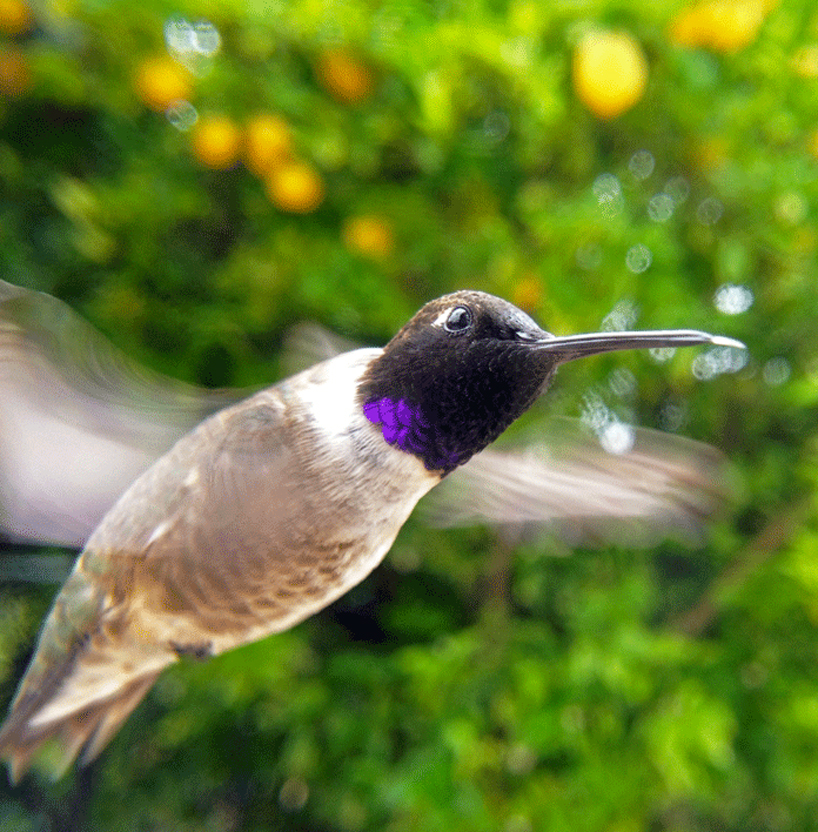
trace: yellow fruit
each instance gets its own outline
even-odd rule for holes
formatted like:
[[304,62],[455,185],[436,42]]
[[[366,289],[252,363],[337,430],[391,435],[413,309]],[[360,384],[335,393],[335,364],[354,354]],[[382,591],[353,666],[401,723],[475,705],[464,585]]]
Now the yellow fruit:
[[512,294],[512,302],[517,306],[525,310],[533,310],[537,308],[542,300],[543,292],[541,280],[532,274],[528,274],[519,281],[514,288]]
[[754,40],[765,17],[774,4],[766,0],[705,0],[682,10],[672,21],[669,32],[669,39],[678,45],[695,48],[703,47],[724,53],[733,53],[749,45]]
[[362,215],[348,219],[343,227],[343,237],[345,245],[351,250],[365,257],[378,260],[387,258],[394,251],[394,234],[391,224],[385,219],[375,215]]
[[13,98],[19,97],[29,90],[32,84],[31,72],[26,56],[21,50],[14,48],[0,49],[0,94]]
[[219,115],[202,116],[191,131],[190,138],[193,154],[201,164],[211,168],[220,170],[232,167],[238,160],[241,148],[242,134],[238,125],[227,116]]
[[702,139],[693,145],[693,164],[699,170],[705,172],[712,172],[719,169],[729,160],[730,148],[727,139],[722,136],[711,136]]
[[268,174],[271,170],[289,160],[292,152],[292,142],[290,128],[286,120],[273,114],[261,113],[252,118],[247,124],[245,130],[245,161],[249,170],[260,176]]
[[326,51],[319,56],[316,67],[317,76],[321,83],[335,98],[343,103],[353,104],[362,101],[371,95],[374,83],[371,71],[347,50],[341,48]]
[[273,170],[266,180],[266,191],[272,202],[281,209],[288,212],[305,214],[314,211],[323,201],[325,191],[322,179],[318,173],[306,163],[293,161]]
[[576,94],[586,107],[599,118],[608,119],[618,116],[633,107],[643,97],[648,75],[647,62],[640,45],[632,36],[624,32],[598,31],[585,35],[576,47],[573,62],[573,83]]
[[799,48],[791,59],[791,66],[795,73],[803,78],[818,78],[818,45],[813,44]]
[[27,33],[33,26],[33,17],[29,6],[22,0],[0,0],[0,32],[13,37]]
[[148,107],[162,113],[175,101],[188,100],[192,93],[192,77],[187,71],[168,56],[159,56],[146,59],[138,67],[134,79],[134,87],[138,96]]

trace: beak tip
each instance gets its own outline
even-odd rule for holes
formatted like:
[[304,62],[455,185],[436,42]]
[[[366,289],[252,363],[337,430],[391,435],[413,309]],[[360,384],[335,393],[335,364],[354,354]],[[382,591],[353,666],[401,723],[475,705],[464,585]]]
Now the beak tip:
[[725,347],[729,347],[743,350],[747,349],[746,345],[742,342],[738,340],[724,336],[714,335],[710,335],[710,343],[716,346]]

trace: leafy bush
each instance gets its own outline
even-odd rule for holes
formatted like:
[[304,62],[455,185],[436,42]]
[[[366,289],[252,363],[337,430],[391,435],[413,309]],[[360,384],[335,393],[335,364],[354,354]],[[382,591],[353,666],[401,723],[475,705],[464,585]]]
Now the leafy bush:
[[[426,299],[461,287],[507,296],[555,332],[586,331],[612,321],[648,328],[691,326],[742,338],[749,346],[749,363],[732,374],[709,353],[688,351],[658,365],[641,354],[601,358],[563,371],[556,389],[526,421],[532,433],[554,412],[577,416],[597,398],[620,416],[711,442],[730,458],[730,506],[698,551],[670,542],[651,550],[566,550],[547,536],[514,546],[485,529],[433,533],[410,521],[383,567],[341,602],[290,632],[199,665],[184,664],[167,673],[94,768],[53,785],[35,775],[0,797],[0,829],[302,830],[737,830],[814,829],[818,801],[818,576],[815,483],[816,321],[818,16],[808,0],[703,0],[693,4],[489,2],[161,3],[0,0],[0,278],[62,297],[137,359],[177,377],[210,385],[258,384],[276,379],[282,333],[290,323],[311,318],[353,339],[383,344]],[[0,670],[9,699],[53,589],[10,582],[1,591]]]

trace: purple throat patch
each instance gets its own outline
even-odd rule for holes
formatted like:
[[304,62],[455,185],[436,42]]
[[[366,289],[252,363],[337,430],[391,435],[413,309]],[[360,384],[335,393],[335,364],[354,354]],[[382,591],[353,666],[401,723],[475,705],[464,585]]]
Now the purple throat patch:
[[427,469],[434,470],[450,469],[456,466],[461,455],[440,448],[430,423],[423,415],[420,407],[413,406],[404,399],[394,400],[389,396],[363,404],[363,412],[368,421],[381,427],[383,437],[386,442],[404,452],[413,454],[421,457]]

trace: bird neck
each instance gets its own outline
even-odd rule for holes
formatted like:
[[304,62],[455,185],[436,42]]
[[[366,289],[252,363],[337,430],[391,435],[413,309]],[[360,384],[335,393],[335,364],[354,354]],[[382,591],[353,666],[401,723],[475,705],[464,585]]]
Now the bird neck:
[[467,451],[459,450],[436,430],[429,418],[425,415],[422,407],[407,398],[396,398],[389,394],[363,402],[363,412],[368,421],[379,427],[385,441],[397,449],[420,457],[428,470],[451,471],[471,456]]
[[506,372],[491,371],[477,362],[460,367],[456,377],[437,374],[425,356],[419,355],[417,362],[407,361],[405,355],[393,362],[388,354],[377,360],[359,388],[359,400],[365,418],[380,429],[383,439],[395,449],[418,456],[427,469],[448,474],[492,442],[531,405],[544,387],[544,379],[515,372],[513,367],[505,366]]

